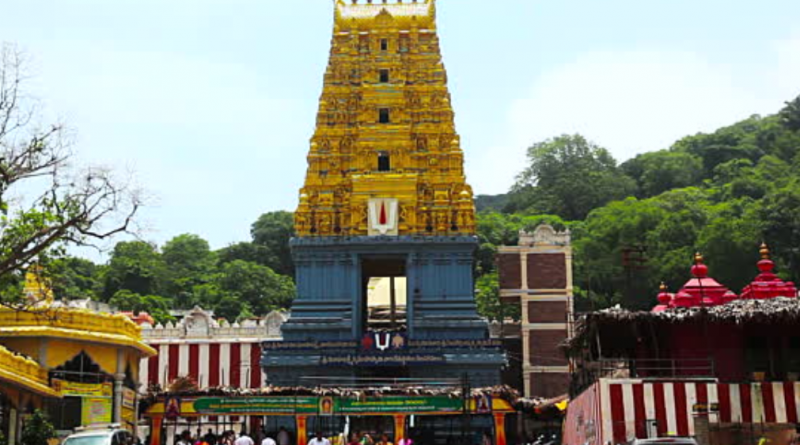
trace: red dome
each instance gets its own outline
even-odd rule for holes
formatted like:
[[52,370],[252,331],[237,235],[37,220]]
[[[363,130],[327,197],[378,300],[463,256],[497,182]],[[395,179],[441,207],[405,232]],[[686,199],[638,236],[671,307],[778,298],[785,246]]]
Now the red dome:
[[[709,272],[708,268],[704,263],[704,257],[698,252],[694,258],[694,263],[691,269],[692,278],[673,296],[666,297],[659,294],[658,298],[660,305],[653,309],[665,310],[663,308],[682,307],[716,306],[727,303],[738,298],[738,296],[723,285],[708,276]],[[662,288],[663,294],[666,288]]]
[[784,282],[773,272],[775,265],[770,256],[770,252],[768,246],[763,242],[760,250],[761,259],[757,264],[758,268],[761,273],[755,278],[753,282],[743,289],[742,294],[742,299],[766,299],[780,297],[786,297],[793,298],[797,296],[797,290],[793,282]]

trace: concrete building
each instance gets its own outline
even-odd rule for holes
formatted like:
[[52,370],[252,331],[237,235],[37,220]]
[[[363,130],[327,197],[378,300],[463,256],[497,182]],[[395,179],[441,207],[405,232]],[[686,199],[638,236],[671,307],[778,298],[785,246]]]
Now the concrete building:
[[570,365],[558,346],[572,335],[573,306],[572,255],[569,232],[558,232],[550,226],[543,225],[536,228],[532,233],[520,232],[518,246],[503,246],[498,249],[497,262],[501,300],[521,306],[522,368],[525,396],[547,398],[556,397],[567,393],[569,387]]

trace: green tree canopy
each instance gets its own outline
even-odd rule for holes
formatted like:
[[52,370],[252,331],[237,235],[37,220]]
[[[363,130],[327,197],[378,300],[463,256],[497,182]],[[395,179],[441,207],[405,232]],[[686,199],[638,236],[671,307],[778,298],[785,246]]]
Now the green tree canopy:
[[45,265],[45,271],[50,279],[54,293],[59,299],[82,299],[86,298],[97,299],[102,291],[102,268],[91,261],[83,258],[69,256],[57,259]]
[[21,440],[21,445],[45,445],[52,439],[57,438],[56,430],[46,414],[37,408],[26,420],[22,429]]
[[113,297],[108,301],[110,305],[122,311],[129,311],[138,314],[142,312],[146,312],[153,317],[155,321],[162,324],[168,321],[174,321],[174,317],[169,314],[172,305],[172,301],[168,298],[158,296],[150,295],[143,296],[125,289],[115,292]]
[[192,292],[195,287],[211,280],[216,267],[216,257],[210,249],[207,241],[196,235],[184,234],[175,237],[166,243],[162,249],[162,258],[167,268],[165,289],[163,294],[170,295],[178,308],[188,309],[195,303],[196,299]]
[[292,213],[284,211],[263,213],[251,227],[251,235],[253,240],[253,244],[264,247],[268,253],[265,263],[262,264],[281,274],[293,276],[294,270],[289,242],[294,233],[294,222]]
[[127,241],[116,244],[109,261],[106,274],[103,294],[106,301],[119,291],[124,289],[140,295],[159,295],[164,286],[166,267],[155,245],[142,241]]
[[786,106],[780,111],[779,115],[784,125],[791,131],[800,131],[800,96],[791,101],[786,103]]
[[295,296],[295,288],[292,278],[278,274],[268,267],[253,263],[237,260],[223,265],[221,270],[214,279],[214,283],[224,296],[236,299],[244,303],[249,310],[258,315],[263,315],[273,310],[288,308]]
[[483,275],[476,280],[476,294],[475,296],[478,313],[492,321],[501,321],[509,318],[519,322],[521,316],[521,309],[519,303],[509,303],[503,302],[500,298],[498,276],[496,272]]
[[517,182],[512,190],[516,196],[511,199],[509,206],[532,213],[547,213],[557,215],[568,220],[581,220],[592,210],[612,201],[623,199],[635,192],[635,182],[621,172],[614,159],[607,150],[588,141],[580,135],[563,135],[534,145],[528,151],[529,164],[518,177]]
[[624,173],[636,180],[639,191],[637,195],[641,197],[652,197],[672,189],[700,185],[703,179],[703,168],[702,159],[694,155],[688,153],[662,150],[639,155],[623,164],[621,168]]

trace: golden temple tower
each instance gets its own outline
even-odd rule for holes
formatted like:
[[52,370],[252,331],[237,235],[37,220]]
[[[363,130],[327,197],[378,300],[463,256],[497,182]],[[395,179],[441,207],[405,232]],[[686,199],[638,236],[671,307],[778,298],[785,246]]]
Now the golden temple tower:
[[[488,323],[475,311],[473,265],[477,242],[472,189],[466,183],[460,146],[437,35],[435,0],[336,0],[332,46],[308,161],[309,166],[295,216],[296,237],[291,240],[297,290],[290,317],[281,327],[282,341],[264,345],[261,363],[271,385],[297,386],[302,378],[460,378],[466,373],[473,385],[488,386],[500,383],[500,370],[506,360],[499,344],[488,341]],[[388,284],[384,298],[369,287],[375,279]],[[308,350],[309,342],[334,342],[334,346]]]
[[295,217],[296,236],[303,237],[382,235],[471,235],[475,233],[473,194],[465,179],[460,141],[455,129],[446,72],[442,61],[435,21],[436,13],[435,0],[396,0],[392,3],[382,0],[363,2],[334,0],[335,15],[332,45],[317,117],[316,131],[311,139],[307,173]]

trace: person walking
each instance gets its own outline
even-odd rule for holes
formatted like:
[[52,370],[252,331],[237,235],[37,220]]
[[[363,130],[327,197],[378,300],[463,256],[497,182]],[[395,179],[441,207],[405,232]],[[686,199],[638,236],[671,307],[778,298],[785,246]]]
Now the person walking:
[[331,445],[331,441],[324,437],[321,431],[317,431],[315,437],[311,439],[308,443],[308,445]]
[[285,427],[281,426],[278,433],[276,438],[277,442],[277,445],[291,445],[290,442],[291,440],[288,432]]
[[248,436],[246,431],[243,430],[240,434],[239,438],[235,440],[234,445],[255,445],[253,440]]
[[186,430],[181,433],[180,438],[180,439],[177,443],[177,445],[193,445],[192,441],[191,434],[188,430]]

